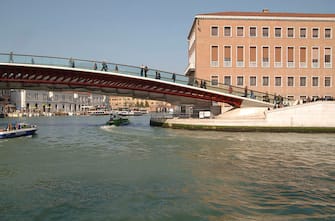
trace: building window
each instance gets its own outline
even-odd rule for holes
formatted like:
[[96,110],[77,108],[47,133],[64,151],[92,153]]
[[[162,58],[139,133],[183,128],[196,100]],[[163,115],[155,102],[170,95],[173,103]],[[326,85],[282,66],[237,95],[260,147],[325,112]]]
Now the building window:
[[232,36],[231,31],[231,27],[227,26],[225,27],[224,28],[224,36],[227,37],[231,37]]
[[231,85],[231,76],[224,76],[224,85]]
[[238,27],[237,28],[237,36],[239,37],[243,37],[244,35],[244,27],[240,27],[242,26]]
[[262,37],[264,38],[268,38],[269,36],[269,28],[267,27],[263,27],[262,30]]
[[300,85],[299,83],[300,87],[306,87],[307,85],[307,78],[305,77],[300,77]]
[[279,87],[282,86],[282,77],[275,77],[275,86]]
[[239,67],[244,67],[244,46],[237,46],[237,61],[236,66]]
[[319,38],[319,29],[317,28],[313,28],[312,31],[312,38]]
[[257,86],[257,80],[256,76],[250,76],[250,80],[249,84],[250,82],[250,86]]
[[332,37],[331,33],[331,29],[329,28],[325,28],[325,39],[331,39]]
[[224,66],[226,67],[230,67],[232,66],[231,51],[231,46],[224,46]]
[[319,48],[317,47],[313,47],[312,50],[312,68],[318,68],[319,66]]
[[262,79],[262,86],[269,86],[269,77],[267,76],[263,76]]
[[287,80],[287,86],[292,87],[294,86],[294,77],[288,77]]
[[250,34],[249,32],[250,37],[256,37],[257,35],[257,28],[255,27],[250,27]]
[[312,86],[314,87],[318,87],[319,85],[319,77],[312,77]]
[[305,28],[300,28],[300,38],[306,38],[307,36],[307,29]]
[[299,56],[299,67],[302,68],[306,68],[307,66],[307,48],[305,47],[300,47]]
[[275,47],[275,67],[282,67],[282,51],[281,49],[283,48],[279,47]]
[[212,26],[211,29],[211,36],[215,36],[215,37],[219,36],[219,32],[218,29],[220,29],[216,26]]
[[281,35],[282,29],[283,28],[275,28],[275,37],[277,38],[281,38],[282,34]]
[[244,80],[243,76],[237,76],[237,86],[243,86],[244,84]]
[[211,67],[218,67],[219,65],[218,59],[219,55],[218,46],[211,46]]
[[287,28],[287,37],[290,38],[294,38],[294,28],[290,27],[291,28]]
[[325,68],[330,68],[332,67],[331,56],[331,48],[325,48],[324,60],[325,64],[324,63]]
[[287,62],[287,66],[288,68],[292,68],[295,67],[294,60],[294,47],[288,47],[287,50],[288,55],[287,56],[287,60],[288,58]]
[[252,67],[257,67],[257,62],[256,57],[257,59],[257,53],[256,46],[250,46],[250,53],[249,57],[250,59],[249,66]]
[[214,75],[212,76],[211,77],[211,86],[218,86],[219,82],[219,76],[215,75]]
[[325,77],[325,79],[324,86],[327,87],[331,87],[331,77]]
[[262,67],[269,67],[269,47],[267,46],[263,46],[262,49]]

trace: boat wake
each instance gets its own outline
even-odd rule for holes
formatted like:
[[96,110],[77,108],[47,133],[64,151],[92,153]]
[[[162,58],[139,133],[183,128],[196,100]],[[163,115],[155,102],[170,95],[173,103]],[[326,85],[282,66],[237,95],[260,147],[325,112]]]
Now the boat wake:
[[107,131],[109,131],[116,127],[115,125],[104,125],[99,127],[102,128],[100,129]]

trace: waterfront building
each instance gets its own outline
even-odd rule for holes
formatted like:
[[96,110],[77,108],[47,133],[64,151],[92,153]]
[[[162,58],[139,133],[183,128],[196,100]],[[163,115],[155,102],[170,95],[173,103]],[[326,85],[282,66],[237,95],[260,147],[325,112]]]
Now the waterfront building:
[[162,111],[171,108],[171,104],[166,102],[160,101],[151,100],[134,98],[130,97],[116,96],[110,96],[110,107],[112,107],[112,109],[126,108],[137,109],[146,109],[149,111]]
[[24,90],[11,90],[11,103],[15,106],[17,111],[24,112],[53,113],[76,113],[86,111],[88,107],[104,107],[108,106],[108,98],[104,95],[100,95],[94,94],[87,92],[78,92],[68,91],[64,92],[56,91]]
[[196,15],[188,37],[188,66],[185,72],[192,83],[195,78],[208,80],[212,87],[221,84],[236,86],[256,91],[267,92],[298,100],[322,98],[328,99],[335,97],[334,80],[335,76],[334,65],[335,38],[334,34],[335,28],[335,14],[280,13],[273,13],[266,9],[261,12],[222,12]]
[[2,89],[4,90],[0,90],[0,114],[6,113],[6,112],[10,111],[12,105],[10,105],[10,90],[8,90]]

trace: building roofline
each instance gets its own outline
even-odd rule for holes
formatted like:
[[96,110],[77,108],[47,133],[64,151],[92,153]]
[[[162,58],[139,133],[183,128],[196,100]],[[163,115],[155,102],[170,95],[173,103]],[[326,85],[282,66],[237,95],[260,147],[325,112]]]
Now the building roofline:
[[235,16],[240,17],[238,16],[249,17],[285,17],[304,18],[335,18],[335,14],[325,14],[317,13],[319,14],[313,13],[298,13],[278,12],[270,12],[267,10],[263,10],[263,12],[239,12],[235,11],[219,12],[211,13],[199,14],[195,16],[197,17],[201,17],[220,16]]
[[302,13],[280,12],[271,12],[267,9],[265,9],[261,12],[251,12],[231,11],[217,12],[211,13],[197,14],[194,18],[191,28],[188,35],[188,39],[189,39],[193,29],[194,29],[197,19],[238,19],[243,20],[241,19],[256,20],[284,20],[317,21],[335,21],[335,14],[308,13]]

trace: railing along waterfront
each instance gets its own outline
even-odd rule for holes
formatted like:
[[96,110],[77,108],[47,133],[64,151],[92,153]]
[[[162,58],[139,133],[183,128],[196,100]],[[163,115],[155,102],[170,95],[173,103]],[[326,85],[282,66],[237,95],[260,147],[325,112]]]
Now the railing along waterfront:
[[28,64],[33,65],[46,65],[51,66],[72,68],[95,71],[102,71],[127,75],[153,79],[185,85],[201,88],[208,90],[231,94],[236,96],[245,97],[275,104],[287,104],[289,103],[287,99],[280,96],[275,95],[253,90],[246,88],[223,84],[216,82],[214,86],[211,81],[195,78],[191,83],[189,78],[184,75],[174,73],[155,69],[148,68],[146,74],[144,67],[135,66],[109,62],[105,61],[88,60],[73,58],[69,58],[46,56],[23,54],[16,54],[12,53],[0,53],[0,62],[3,63]]

